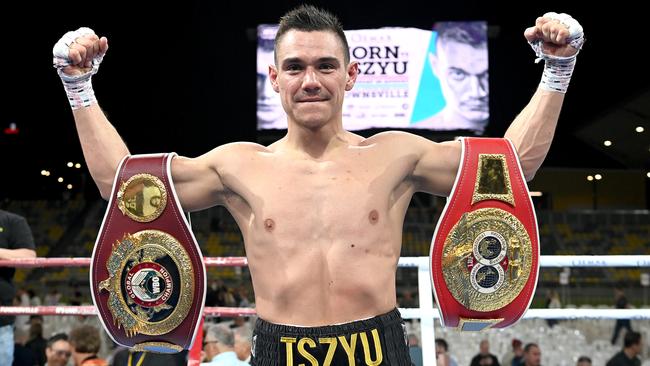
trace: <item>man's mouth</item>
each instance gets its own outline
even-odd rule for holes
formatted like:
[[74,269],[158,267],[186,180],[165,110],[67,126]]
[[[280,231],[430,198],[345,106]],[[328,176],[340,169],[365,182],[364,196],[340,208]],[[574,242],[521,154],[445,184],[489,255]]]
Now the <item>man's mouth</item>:
[[317,97],[309,97],[311,98],[306,98],[300,99],[296,102],[301,103],[305,103],[316,102],[320,102],[327,101],[327,98]]

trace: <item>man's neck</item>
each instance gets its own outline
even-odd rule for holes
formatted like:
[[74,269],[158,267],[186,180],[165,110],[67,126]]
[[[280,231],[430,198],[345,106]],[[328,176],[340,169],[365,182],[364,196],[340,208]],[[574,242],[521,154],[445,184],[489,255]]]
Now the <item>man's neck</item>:
[[286,137],[285,147],[289,150],[305,153],[312,158],[316,159],[321,158],[338,147],[349,144],[347,138],[349,133],[343,129],[341,125],[329,124],[317,129],[311,129],[295,124],[289,127]]

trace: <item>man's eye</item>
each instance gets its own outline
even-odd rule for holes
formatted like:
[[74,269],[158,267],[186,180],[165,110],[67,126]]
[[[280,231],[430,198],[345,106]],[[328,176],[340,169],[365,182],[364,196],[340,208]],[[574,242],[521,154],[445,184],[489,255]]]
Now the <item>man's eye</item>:
[[327,70],[336,68],[333,66],[335,65],[330,64],[321,64],[320,67],[321,69],[325,69]]
[[296,71],[301,70],[301,66],[297,64],[289,64],[288,66],[287,64],[286,70],[291,71]]
[[467,75],[466,73],[460,70],[451,70],[448,72],[448,76],[452,79],[458,81],[460,81],[464,79]]

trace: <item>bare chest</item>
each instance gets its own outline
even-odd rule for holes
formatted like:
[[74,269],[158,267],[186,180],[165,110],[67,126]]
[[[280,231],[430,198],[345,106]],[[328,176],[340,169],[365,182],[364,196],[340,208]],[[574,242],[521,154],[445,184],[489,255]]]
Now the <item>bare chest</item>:
[[320,233],[338,236],[345,236],[353,234],[361,228],[380,225],[386,220],[387,202],[391,184],[380,177],[379,173],[369,168],[330,163],[314,164],[307,163],[285,166],[281,169],[264,172],[258,170],[259,178],[252,183],[251,192],[257,193],[251,204],[253,216],[251,224],[279,234],[289,230],[294,234],[304,231],[316,236]]

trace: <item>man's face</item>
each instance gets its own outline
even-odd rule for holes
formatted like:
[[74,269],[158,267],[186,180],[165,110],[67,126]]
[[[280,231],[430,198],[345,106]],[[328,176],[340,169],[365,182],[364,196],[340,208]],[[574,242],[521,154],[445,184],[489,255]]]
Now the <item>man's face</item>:
[[477,48],[470,45],[449,40],[443,43],[439,42],[436,55],[430,55],[430,60],[433,71],[440,80],[441,89],[447,106],[457,115],[467,120],[475,122],[482,122],[487,120],[489,115],[488,62],[487,47],[485,43]]
[[70,343],[64,340],[60,340],[53,343],[51,347],[46,347],[46,353],[47,361],[49,366],[63,366],[67,364],[69,359],[71,355],[71,348]]
[[541,350],[537,347],[531,347],[528,352],[526,352],[524,356],[525,358],[525,365],[528,366],[539,366],[541,363]]
[[284,112],[281,105],[280,100],[268,79],[268,70],[270,65],[274,65],[274,56],[272,48],[269,50],[258,47],[257,52],[257,112],[258,124],[261,126],[275,122],[284,116]]
[[292,30],[284,34],[276,48],[277,65],[270,68],[269,73],[273,89],[280,94],[282,104],[290,121],[310,129],[319,129],[330,121],[342,118],[342,107],[345,91],[350,90],[354,84],[358,70],[356,61],[346,66],[342,44],[334,33],[325,31],[317,31],[307,32]]
[[203,343],[203,350],[205,353],[207,362],[211,361],[219,352],[217,345],[219,342],[215,339],[209,335],[208,335],[204,338]]
[[643,343],[642,338],[640,341],[632,346],[632,349],[635,353],[637,355],[642,353],[642,345]]
[[480,346],[480,353],[485,355],[488,354],[489,354],[489,342],[485,341],[481,341]]

